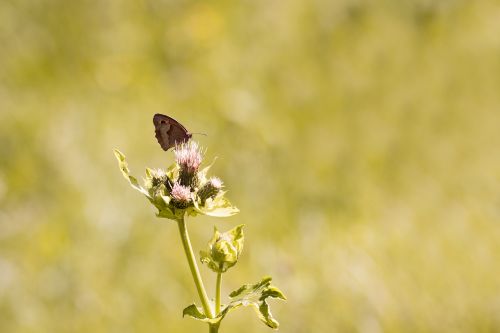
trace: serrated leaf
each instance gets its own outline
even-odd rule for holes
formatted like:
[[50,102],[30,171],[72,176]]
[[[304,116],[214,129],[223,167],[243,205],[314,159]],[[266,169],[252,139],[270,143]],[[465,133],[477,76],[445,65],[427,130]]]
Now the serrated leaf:
[[261,321],[270,328],[277,329],[279,325],[278,321],[273,317],[266,299],[271,298],[277,298],[285,300],[287,299],[278,288],[270,284],[272,279],[269,277],[264,277],[262,280],[254,284],[246,284],[231,293],[230,296],[232,300],[228,305],[224,306],[222,310],[217,317],[210,319],[205,316],[202,311],[193,304],[184,309],[183,315],[187,315],[198,320],[211,323],[218,323],[231,311],[242,306],[249,306],[253,308]]
[[257,283],[253,284],[246,284],[234,291],[229,294],[229,297],[234,298],[243,298],[247,296],[248,295],[253,295],[257,292],[264,289],[265,287],[269,287],[272,280],[272,278],[268,276],[264,277],[262,280]]
[[240,306],[249,306],[253,307],[261,321],[268,326],[274,329],[278,328],[279,324],[277,320],[273,318],[269,306],[267,302],[267,298],[277,298],[285,300],[286,298],[282,292],[277,287],[270,285],[272,278],[270,277],[264,277],[262,280],[254,284],[246,284],[229,294],[232,299],[233,299],[227,307],[227,311],[229,311]]
[[148,191],[141,186],[139,184],[136,178],[130,175],[130,172],[128,168],[128,163],[126,162],[126,158],[124,154],[117,149],[114,149],[114,154],[118,161],[119,167],[125,179],[130,183],[131,187],[145,195],[148,199],[152,200],[152,198]]

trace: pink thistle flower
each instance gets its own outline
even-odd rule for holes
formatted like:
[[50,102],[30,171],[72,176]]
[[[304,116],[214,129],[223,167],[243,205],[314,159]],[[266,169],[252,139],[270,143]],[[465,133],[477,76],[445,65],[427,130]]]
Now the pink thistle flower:
[[188,205],[191,199],[191,193],[190,188],[182,185],[176,182],[173,186],[172,189],[171,193],[172,199],[175,205],[179,208],[186,208]]
[[190,141],[189,142],[176,145],[174,152],[177,163],[183,171],[189,174],[193,174],[198,171],[198,169],[202,161],[202,154],[201,150],[196,142]]

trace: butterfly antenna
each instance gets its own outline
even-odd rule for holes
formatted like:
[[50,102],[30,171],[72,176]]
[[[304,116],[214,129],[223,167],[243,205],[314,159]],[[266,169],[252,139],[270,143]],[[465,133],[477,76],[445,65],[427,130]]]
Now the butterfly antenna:
[[193,135],[199,135],[208,136],[206,133],[190,133]]

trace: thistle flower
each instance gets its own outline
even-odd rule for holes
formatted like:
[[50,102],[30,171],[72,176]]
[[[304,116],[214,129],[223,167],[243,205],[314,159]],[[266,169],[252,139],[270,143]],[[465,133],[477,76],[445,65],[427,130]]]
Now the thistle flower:
[[[183,315],[208,323],[210,328],[210,332],[218,332],[219,324],[229,312],[242,306],[250,306],[255,309],[260,320],[270,328],[277,329],[279,324],[272,316],[267,299],[271,298],[286,299],[282,292],[276,287],[271,285],[271,277],[265,277],[260,281],[254,284],[246,284],[229,294],[231,301],[223,306],[221,302],[221,275],[236,264],[242,251],[244,242],[243,225],[238,226],[226,232],[221,233],[215,228],[213,237],[208,243],[207,251],[200,251],[201,261],[217,274],[216,285],[216,293],[213,306],[208,298],[197,266],[187,230],[185,216],[195,216],[200,214],[218,217],[224,217],[236,214],[240,211],[231,204],[222,191],[223,183],[218,177],[207,178],[208,166],[199,171],[202,160],[202,152],[196,142],[188,142],[176,146],[174,151],[176,162],[165,170],[146,168],[146,175],[143,187],[132,174],[131,176],[124,154],[117,150],[114,151],[121,173],[133,188],[143,194],[158,210],[157,217],[174,220],[178,225],[181,239],[188,263],[202,304],[201,308],[194,303],[183,309]],[[169,117],[160,115],[167,125],[172,124],[185,130],[182,126]],[[158,125],[154,119],[157,131]]]
[[165,183],[168,179],[168,178],[164,170],[160,169],[154,169],[149,171],[151,176],[150,180],[150,184],[146,184],[146,187],[156,187],[160,185]]
[[191,142],[176,146],[175,152],[176,162],[164,170],[146,168],[146,175],[144,185],[140,185],[136,178],[130,174],[125,156],[120,151],[114,150],[122,174],[134,189],[144,194],[147,198],[158,210],[157,217],[177,220],[186,213],[193,217],[199,214],[217,217],[225,217],[233,215],[239,212],[223,194],[221,190],[223,186],[222,181],[218,178],[214,177],[207,179],[206,175],[210,166],[199,170],[202,158],[202,154],[197,143]]
[[212,177],[207,183],[202,186],[198,192],[198,196],[200,197],[202,205],[204,205],[206,200],[210,198],[214,198],[220,191],[223,185],[223,182],[217,177]]
[[178,201],[189,201],[190,199],[190,193],[191,193],[189,188],[178,183],[174,183],[171,194],[172,195],[172,199]]
[[173,186],[171,192],[172,201],[174,205],[178,208],[186,208],[189,204],[191,200],[191,193],[190,188],[182,185],[176,182]]
[[194,189],[198,185],[198,180],[196,174],[203,159],[201,150],[196,142],[190,140],[189,142],[176,145],[174,152],[175,154],[176,161],[180,168],[179,173],[179,183],[185,186],[189,186]]

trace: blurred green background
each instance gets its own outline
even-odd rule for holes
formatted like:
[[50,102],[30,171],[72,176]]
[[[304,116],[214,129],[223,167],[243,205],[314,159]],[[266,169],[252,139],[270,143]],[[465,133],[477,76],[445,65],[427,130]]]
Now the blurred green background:
[[[500,332],[500,33],[500,2],[487,0],[313,1],[124,1],[2,0],[0,8],[0,332],[207,332],[205,325],[181,317],[181,310],[197,298],[174,223],[156,218],[147,200],[129,187],[121,175],[111,149],[118,148],[126,154],[133,174],[141,177],[145,167],[165,167],[173,161],[173,153],[162,151],[153,135],[152,114],[159,112],[175,117],[191,131],[209,134],[195,137],[207,150],[205,164],[219,156],[211,173],[224,179],[230,199],[242,212],[228,219],[202,217],[191,220],[189,225],[195,252],[206,246],[214,224],[223,230],[245,222],[246,244],[240,263],[224,276],[223,294],[269,274],[290,299],[286,303],[273,301],[272,308],[284,332]],[[220,332],[268,332],[249,308],[233,312],[224,322]],[[211,296],[215,277],[205,266],[201,270]]]

